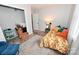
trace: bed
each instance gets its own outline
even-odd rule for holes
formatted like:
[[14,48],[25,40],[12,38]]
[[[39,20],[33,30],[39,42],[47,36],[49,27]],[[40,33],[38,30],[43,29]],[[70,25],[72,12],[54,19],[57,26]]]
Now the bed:
[[[65,38],[58,34],[61,32],[57,32],[56,29],[54,30],[52,30],[47,33],[41,40],[40,43],[40,47],[43,47],[53,49],[58,51],[63,54],[67,54],[69,50],[69,45],[67,39],[67,37],[65,37]],[[62,34],[63,36],[65,35],[63,34]],[[63,32],[62,31],[62,33],[63,33]],[[66,36],[67,36],[67,35],[66,34]]]

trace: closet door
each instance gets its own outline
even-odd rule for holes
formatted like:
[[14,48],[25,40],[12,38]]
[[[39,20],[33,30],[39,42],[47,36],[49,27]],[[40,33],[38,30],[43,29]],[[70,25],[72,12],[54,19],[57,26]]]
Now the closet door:
[[37,14],[33,14],[33,29],[35,30],[39,30],[39,15]]
[[6,39],[5,38],[2,30],[0,26],[0,41],[6,41]]

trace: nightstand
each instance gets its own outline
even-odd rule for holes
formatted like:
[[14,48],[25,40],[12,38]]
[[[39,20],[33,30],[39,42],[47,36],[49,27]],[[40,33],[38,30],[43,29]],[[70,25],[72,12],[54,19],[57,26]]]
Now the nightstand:
[[50,30],[50,28],[45,28],[45,32],[48,33]]

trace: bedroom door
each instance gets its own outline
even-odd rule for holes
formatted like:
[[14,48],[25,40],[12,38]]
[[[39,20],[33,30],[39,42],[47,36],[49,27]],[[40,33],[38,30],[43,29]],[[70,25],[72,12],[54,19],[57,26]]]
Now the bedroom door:
[[37,14],[33,14],[33,30],[39,30],[39,15]]

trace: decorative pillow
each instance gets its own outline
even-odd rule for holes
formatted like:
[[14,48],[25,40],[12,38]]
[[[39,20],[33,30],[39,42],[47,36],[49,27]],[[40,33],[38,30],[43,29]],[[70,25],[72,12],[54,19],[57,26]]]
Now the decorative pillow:
[[57,32],[56,35],[60,36],[66,39],[67,39],[68,31],[68,29],[64,29],[63,32]]
[[60,24],[59,26],[55,26],[61,28]]
[[59,29],[59,27],[56,27],[52,29],[52,31],[56,31],[56,33]]
[[60,25],[58,26],[57,26],[53,28],[55,31],[62,32],[64,28],[63,29]]
[[58,26],[56,27],[59,27],[58,32],[62,32],[64,29],[64,27]]
[[58,32],[62,32],[63,30],[63,28],[59,28],[58,31]]

